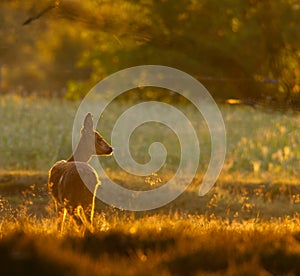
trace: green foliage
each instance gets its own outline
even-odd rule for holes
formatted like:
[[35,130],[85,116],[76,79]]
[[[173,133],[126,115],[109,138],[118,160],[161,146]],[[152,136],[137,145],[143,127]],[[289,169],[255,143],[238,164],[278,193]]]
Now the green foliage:
[[0,125],[1,130],[0,155],[0,166],[2,170],[6,168],[23,169],[31,169],[44,170],[48,168],[51,161],[52,163],[56,160],[66,158],[71,152],[71,143],[72,119],[74,115],[76,106],[65,101],[54,99],[49,102],[41,100],[37,100],[32,98],[23,98],[15,96],[13,97],[2,97],[0,104],[0,112],[2,119]]
[[[220,107],[224,119],[227,132],[227,144],[226,159],[222,172],[224,176],[232,176],[237,180],[246,177],[269,181],[292,181],[299,178],[299,172],[298,168],[300,155],[299,144],[300,139],[298,126],[299,114],[292,112],[266,112],[248,107],[224,105]],[[75,113],[80,102],[72,102],[57,99],[25,98],[14,96],[1,97],[0,106],[0,114],[1,118],[0,127],[0,167],[1,171],[12,170],[29,170],[48,171],[55,161],[68,158],[72,151],[72,129]],[[168,154],[166,163],[158,173],[158,178],[169,179],[176,171],[179,165],[180,157],[180,144],[176,135],[168,128],[160,124],[149,123],[141,126],[132,134],[129,146],[132,154],[137,162],[144,163],[149,161],[148,150],[150,145],[155,141],[160,141],[166,147]],[[204,120],[196,111],[194,107],[186,103],[176,105],[189,119],[195,129],[199,139],[201,155],[197,175],[203,175],[210,159],[210,135]],[[121,98],[116,100],[106,108],[97,127],[101,134],[110,142],[111,132],[118,117],[133,104],[140,101],[139,97],[135,98],[135,94],[131,94],[131,102],[126,102]],[[109,172],[121,172],[124,177],[132,177],[129,173],[122,172],[113,156],[98,159]],[[135,181],[145,184],[145,177],[140,177]],[[136,189],[149,188],[149,184],[144,186],[137,184]],[[149,98],[153,97],[149,90]]]
[[[24,93],[55,94],[72,99],[80,98],[95,84],[109,74],[130,66],[146,64],[158,64],[175,67],[191,74],[200,80],[216,98],[224,99],[230,97],[265,99],[269,103],[278,102],[285,105],[299,105],[300,99],[299,48],[300,37],[298,30],[300,25],[298,1],[258,1],[254,0],[230,1],[205,0],[191,1],[186,0],[174,1],[170,0],[116,1],[57,1],[57,6],[26,26],[21,25],[27,18],[35,16],[49,5],[49,1],[1,1],[1,27],[0,36],[2,43],[0,51],[0,60],[2,64],[2,90],[7,92],[16,90]],[[274,79],[279,83],[263,83],[265,78]]]

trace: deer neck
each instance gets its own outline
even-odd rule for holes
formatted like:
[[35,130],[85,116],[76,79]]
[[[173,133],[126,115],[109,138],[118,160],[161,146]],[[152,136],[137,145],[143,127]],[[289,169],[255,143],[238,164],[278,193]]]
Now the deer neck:
[[80,141],[72,155],[67,159],[67,162],[75,161],[84,162],[88,162],[90,159],[92,155],[87,149],[87,147]]

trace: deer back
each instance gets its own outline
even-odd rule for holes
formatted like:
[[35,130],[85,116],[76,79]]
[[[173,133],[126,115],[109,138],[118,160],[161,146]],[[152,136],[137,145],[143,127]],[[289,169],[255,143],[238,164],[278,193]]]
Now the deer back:
[[97,174],[93,168],[88,164],[84,162],[73,162],[59,161],[54,165],[50,171],[49,178],[49,186],[50,192],[59,204],[65,206],[69,206],[75,208],[80,205],[84,208],[88,207],[92,202],[93,196],[93,192],[97,186],[100,182],[98,178]]

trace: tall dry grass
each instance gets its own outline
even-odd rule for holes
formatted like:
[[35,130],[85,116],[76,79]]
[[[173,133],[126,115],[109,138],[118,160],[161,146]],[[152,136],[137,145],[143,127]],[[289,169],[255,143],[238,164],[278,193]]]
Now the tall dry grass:
[[20,217],[14,222],[2,220],[0,245],[1,251],[1,275],[11,275],[20,274],[24,275],[41,273],[49,275],[54,273],[60,275],[204,275],[298,275],[300,271],[300,224],[299,217],[281,218],[268,221],[257,221],[253,220],[236,221],[223,220],[212,217],[208,218],[202,215],[190,215],[177,213],[170,215],[154,214],[141,217],[137,217],[133,214],[121,214],[117,211],[112,211],[98,214],[95,219],[96,228],[95,232],[82,238],[76,234],[71,226],[62,235],[57,232],[52,218],[37,219],[33,217]]

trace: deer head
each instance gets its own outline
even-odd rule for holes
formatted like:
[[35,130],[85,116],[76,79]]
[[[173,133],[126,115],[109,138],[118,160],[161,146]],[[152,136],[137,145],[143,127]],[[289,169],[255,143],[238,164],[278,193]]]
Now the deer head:
[[111,155],[113,150],[111,146],[105,140],[94,128],[92,113],[88,113],[85,118],[81,131],[80,135],[80,139],[76,148],[72,155],[67,161],[74,161],[88,162],[93,155]]

